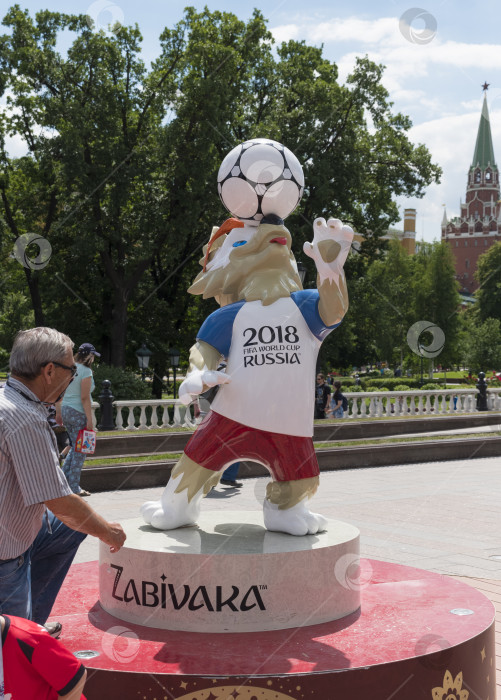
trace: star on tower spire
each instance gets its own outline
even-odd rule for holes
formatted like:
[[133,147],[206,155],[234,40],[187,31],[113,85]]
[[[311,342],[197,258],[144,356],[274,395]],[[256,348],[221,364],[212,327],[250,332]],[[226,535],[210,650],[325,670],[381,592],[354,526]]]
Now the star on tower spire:
[[482,88],[484,92],[487,91],[488,88],[490,84],[486,82],[484,82],[484,85],[483,83]]

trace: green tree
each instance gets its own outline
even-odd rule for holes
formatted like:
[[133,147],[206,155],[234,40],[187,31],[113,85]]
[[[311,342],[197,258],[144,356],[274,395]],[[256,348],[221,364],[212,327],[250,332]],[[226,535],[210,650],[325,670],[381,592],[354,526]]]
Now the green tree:
[[412,296],[408,293],[412,285],[412,259],[398,240],[390,240],[388,247],[388,252],[382,260],[375,261],[367,271],[368,293],[365,302],[363,312],[373,319],[371,333],[377,352],[377,359],[382,360],[394,361],[400,364],[400,356],[405,354],[406,336],[410,324],[412,312]]
[[29,299],[21,292],[9,292],[3,297],[0,309],[0,366],[3,371],[6,367],[15,336],[18,331],[32,327],[34,324],[34,316]]
[[491,370],[499,371],[501,368],[501,322],[496,318],[488,318],[484,321],[479,323],[477,318],[473,315],[469,315],[463,335],[463,344],[462,351],[468,366],[473,372],[477,373],[481,371],[487,372]]
[[[382,248],[380,236],[399,215],[393,200],[395,194],[422,195],[426,186],[440,177],[425,147],[412,145],[407,136],[411,120],[394,112],[381,80],[383,69],[365,58],[358,60],[345,86],[338,83],[336,66],[323,58],[321,50],[293,40],[273,50],[273,40],[262,15],[257,9],[247,23],[232,14],[187,8],[180,23],[161,32],[161,54],[148,70],[140,57],[141,37],[138,27],[115,27],[112,35],[92,31],[87,17],[42,11],[33,19],[16,4],[3,19],[10,32],[0,38],[0,92],[8,91],[9,114],[3,116],[0,132],[23,135],[30,153],[22,159],[9,159],[3,148],[0,190],[3,211],[2,230],[12,244],[20,234],[33,231],[49,239],[54,253],[48,267],[24,272],[37,323],[46,322],[63,329],[78,341],[90,339],[102,348],[104,361],[120,366],[133,360],[134,349],[147,337],[163,359],[170,343],[193,336],[194,329],[210,307],[192,300],[184,291],[196,273],[199,255],[213,224],[226,217],[215,193],[216,172],[223,157],[235,144],[252,136],[266,136],[285,142],[304,164],[307,185],[302,205],[288,220],[297,251],[311,234],[311,221],[317,215],[334,215],[368,234],[359,261],[351,264],[358,275]],[[64,58],[55,48],[62,31],[74,38]]]
[[484,321],[489,318],[493,318],[501,320],[501,242],[495,242],[488,250],[487,252],[479,257],[475,276],[480,285],[475,295],[477,299],[476,309],[481,320]]
[[[460,300],[457,282],[455,278],[455,270],[453,257],[447,243],[421,244],[413,260],[413,282],[412,286],[413,312],[412,323],[424,320],[432,322],[444,332],[445,342],[443,349],[434,361],[446,366],[457,362],[460,354],[459,344],[460,328],[458,313],[460,309]],[[426,338],[422,341],[426,345]]]

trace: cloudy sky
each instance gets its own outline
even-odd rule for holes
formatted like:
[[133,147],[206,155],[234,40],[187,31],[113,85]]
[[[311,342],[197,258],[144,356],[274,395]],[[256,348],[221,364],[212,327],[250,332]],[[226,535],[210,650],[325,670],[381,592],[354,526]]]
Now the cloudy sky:
[[[339,66],[340,80],[344,81],[351,70],[356,56],[365,54],[386,66],[384,81],[396,109],[410,116],[413,123],[411,138],[415,143],[424,143],[443,170],[442,184],[429,187],[423,199],[398,199],[400,211],[409,206],[417,209],[417,237],[430,241],[439,238],[444,203],[449,217],[458,214],[460,198],[464,198],[467,171],[472,159],[483,97],[482,84],[486,81],[491,84],[487,93],[495,153],[498,163],[501,158],[501,51],[499,40],[501,6],[497,0],[427,0],[421,8],[408,2],[379,0],[377,4],[368,0],[341,3],[336,0],[272,0],[238,1],[208,0],[204,2],[169,0],[99,0],[90,3],[65,0],[18,0],[21,6],[33,12],[43,9],[89,14],[104,29],[112,19],[128,24],[138,23],[144,37],[144,57],[147,61],[155,58],[159,51],[158,35],[164,26],[171,26],[181,18],[186,5],[231,11],[243,19],[249,18],[255,6],[262,10],[277,41],[293,38],[324,47],[324,55]],[[18,141],[10,141],[11,156],[21,154],[24,145]]]

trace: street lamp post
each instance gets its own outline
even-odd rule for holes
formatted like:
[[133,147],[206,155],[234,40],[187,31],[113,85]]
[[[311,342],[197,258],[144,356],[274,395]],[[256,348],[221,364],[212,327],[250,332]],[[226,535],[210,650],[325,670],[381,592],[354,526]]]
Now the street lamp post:
[[142,374],[142,380],[145,381],[145,376],[147,368],[148,369],[150,357],[153,355],[152,351],[147,348],[144,342],[140,349],[135,352],[136,356],[138,360],[138,364]]
[[177,398],[176,393],[177,393],[176,388],[177,390],[176,383],[176,371],[179,365],[180,356],[180,352],[177,348],[173,347],[169,351],[168,353],[171,365],[173,369],[173,396],[175,400]]

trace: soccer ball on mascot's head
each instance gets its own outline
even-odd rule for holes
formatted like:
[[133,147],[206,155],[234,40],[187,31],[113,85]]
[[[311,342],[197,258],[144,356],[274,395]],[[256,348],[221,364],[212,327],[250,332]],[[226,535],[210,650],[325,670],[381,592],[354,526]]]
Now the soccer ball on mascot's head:
[[230,151],[224,159],[218,173],[218,191],[222,202],[229,212],[250,226],[257,226],[264,217],[274,215],[284,220],[296,208],[304,192],[304,175],[301,165],[296,157],[288,148],[271,139],[255,138],[240,144]]

